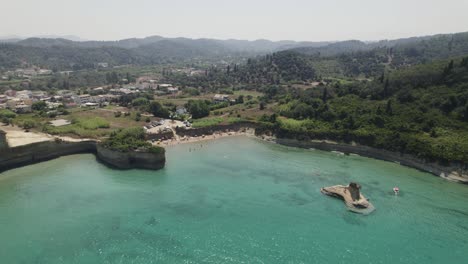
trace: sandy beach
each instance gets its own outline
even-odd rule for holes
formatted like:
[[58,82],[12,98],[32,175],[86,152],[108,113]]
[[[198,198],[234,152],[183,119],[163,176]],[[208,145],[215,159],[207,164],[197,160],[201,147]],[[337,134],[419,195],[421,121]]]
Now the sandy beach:
[[217,132],[211,135],[203,135],[195,137],[181,137],[177,136],[171,139],[167,140],[157,141],[153,143],[153,145],[158,146],[167,147],[176,145],[181,144],[198,142],[205,141],[213,140],[221,138],[236,136],[255,136],[255,133],[254,129],[248,129],[243,132],[234,132],[236,131],[228,132]]

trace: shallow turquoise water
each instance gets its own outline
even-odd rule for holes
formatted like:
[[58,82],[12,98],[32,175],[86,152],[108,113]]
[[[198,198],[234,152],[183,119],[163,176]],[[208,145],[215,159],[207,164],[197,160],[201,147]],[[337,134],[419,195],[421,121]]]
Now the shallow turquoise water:
[[[93,155],[76,155],[13,170],[0,174],[0,263],[268,263],[465,263],[468,256],[468,186],[448,182],[428,174],[394,164],[356,156],[346,156],[313,150],[302,150],[264,143],[254,139],[240,137],[169,148],[167,152],[168,163],[165,169],[157,172],[141,170],[121,171],[112,170],[97,162]],[[321,195],[319,188],[323,186],[345,184],[353,180],[362,184],[364,194],[370,198],[377,210],[368,217],[348,212],[341,201]],[[401,195],[395,198],[391,190],[396,184],[401,188]]]

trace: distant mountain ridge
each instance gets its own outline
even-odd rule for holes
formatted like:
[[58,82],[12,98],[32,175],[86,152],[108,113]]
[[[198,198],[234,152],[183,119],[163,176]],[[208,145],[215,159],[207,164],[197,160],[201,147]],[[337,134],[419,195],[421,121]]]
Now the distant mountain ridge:
[[345,53],[364,51],[368,51],[380,48],[409,47],[419,44],[428,45],[440,44],[442,42],[447,44],[468,41],[468,32],[460,32],[462,33],[446,34],[439,34],[430,36],[414,37],[391,40],[383,40],[372,42],[365,42],[357,40],[351,40],[332,43],[324,46],[316,47],[300,47],[292,48],[289,50],[309,55],[329,56],[333,56]]
[[261,39],[252,41],[246,40],[239,40],[235,39],[223,40],[205,38],[195,39],[185,38],[181,37],[177,38],[167,38],[160,36],[151,36],[143,38],[132,38],[113,41],[80,41],[72,40],[71,37],[62,36],[64,37],[51,38],[47,37],[34,37],[22,39],[18,38],[0,39],[0,43],[5,42],[13,43],[18,45],[34,47],[68,46],[87,48],[96,48],[108,46],[130,49],[157,43],[161,41],[170,41],[181,44],[190,44],[190,42],[197,43],[203,42],[207,44],[213,45],[216,43],[234,52],[243,52],[260,53],[271,52],[298,47],[318,47],[330,44],[332,42],[313,42],[307,41],[299,42],[286,40],[284,41],[273,41]]
[[[256,56],[285,51],[292,52],[317,58],[332,57],[342,54],[350,54],[358,52],[372,52],[365,58],[372,61],[372,56],[379,55],[379,61],[385,61],[392,51],[386,51],[397,47],[394,63],[398,65],[417,63],[429,59],[468,54],[468,32],[465,33],[448,34],[371,42],[365,42],[357,40],[352,40],[336,42],[308,42],[257,40],[253,41],[232,39],[222,40],[203,38],[199,39],[181,38],[167,38],[160,36],[154,36],[143,38],[132,38],[115,41],[75,41],[63,38],[30,38],[19,40],[0,40],[0,68],[7,69],[23,66],[28,64],[57,69],[86,69],[95,67],[100,62],[107,62],[110,67],[125,64],[148,65],[170,63],[182,63],[205,62],[211,63],[226,62],[237,62]],[[354,60],[350,56],[348,60]]]

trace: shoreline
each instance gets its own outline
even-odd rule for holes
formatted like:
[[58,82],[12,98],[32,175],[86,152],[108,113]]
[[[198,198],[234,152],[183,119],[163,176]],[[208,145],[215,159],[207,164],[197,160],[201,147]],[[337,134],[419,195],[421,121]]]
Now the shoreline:
[[[415,156],[378,149],[362,145],[341,143],[327,140],[318,140],[302,141],[294,139],[290,139],[278,138],[274,136],[262,135],[256,135],[254,125],[244,124],[233,129],[232,127],[223,129],[211,130],[205,135],[201,133],[203,131],[207,132],[207,128],[197,129],[190,130],[193,132],[200,132],[200,136],[189,136],[189,133],[182,137],[176,134],[172,138],[164,140],[159,140],[152,143],[154,146],[167,147],[175,146],[180,144],[193,143],[214,140],[227,137],[240,136],[254,137],[267,142],[292,147],[308,149],[317,149],[325,151],[336,152],[347,154],[356,154],[365,157],[397,163],[403,166],[414,168],[429,173],[447,180],[464,184],[468,184],[468,172],[466,165],[456,163],[446,166],[416,158]],[[9,145],[11,150],[41,143],[53,143],[58,140],[71,145],[92,141],[87,139],[77,139],[66,137],[55,136],[42,133],[30,132],[24,132],[21,128],[13,127],[6,129],[7,135],[7,139],[15,138],[16,133],[21,135],[16,140],[14,146]],[[22,162],[17,166],[8,166],[9,169],[24,166]],[[64,156],[70,154],[57,154],[56,157]],[[15,135],[8,135],[11,131]],[[4,129],[4,126],[0,126],[0,129]],[[0,164],[1,168],[5,164]],[[36,156],[40,156],[39,152]]]
[[428,162],[411,155],[389,151],[382,149],[373,148],[368,146],[362,145],[341,143],[332,141],[324,140],[298,141],[300,140],[271,137],[268,141],[273,141],[274,143],[286,146],[307,149],[316,149],[324,151],[334,152],[353,155],[353,154],[365,157],[389,162],[393,162],[403,166],[416,169],[428,173],[446,180],[463,184],[468,184],[468,171],[460,164],[445,166],[435,163]]
[[194,137],[189,137],[184,140],[172,139],[162,141],[158,146],[169,147],[181,144],[192,143],[214,140],[222,138],[237,136],[245,136],[259,139],[265,142],[291,147],[306,149],[317,149],[323,151],[362,156],[362,157],[371,158],[388,162],[392,162],[407,167],[419,170],[428,173],[446,180],[463,184],[468,184],[468,172],[460,169],[455,166],[444,166],[434,163],[429,163],[416,158],[411,155],[393,152],[374,148],[362,145],[348,144],[327,140],[320,140],[302,141],[291,139],[286,139],[276,138],[275,136],[257,135],[249,129],[247,132],[217,132],[211,135],[205,135]]
[[210,135],[204,135],[195,137],[191,137],[185,136],[181,138],[180,137],[164,140],[159,141],[153,143],[154,146],[169,147],[175,146],[181,144],[194,143],[214,140],[222,138],[232,137],[239,136],[256,137],[255,135],[255,131],[253,130],[247,130],[244,132],[235,131],[229,132],[217,132]]

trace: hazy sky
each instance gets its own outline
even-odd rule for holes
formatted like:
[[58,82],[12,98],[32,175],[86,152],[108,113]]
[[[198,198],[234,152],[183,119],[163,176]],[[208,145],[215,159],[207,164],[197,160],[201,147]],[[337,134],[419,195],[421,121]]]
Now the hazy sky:
[[314,41],[356,39],[365,40],[390,39],[404,37],[468,31],[468,0],[289,0],[285,1],[269,0],[105,0],[1,0],[0,25],[0,36],[11,35],[27,36],[42,35],[75,35],[87,39],[108,40],[156,35],[169,37],[213,38],[261,39],[281,40],[285,39]]

